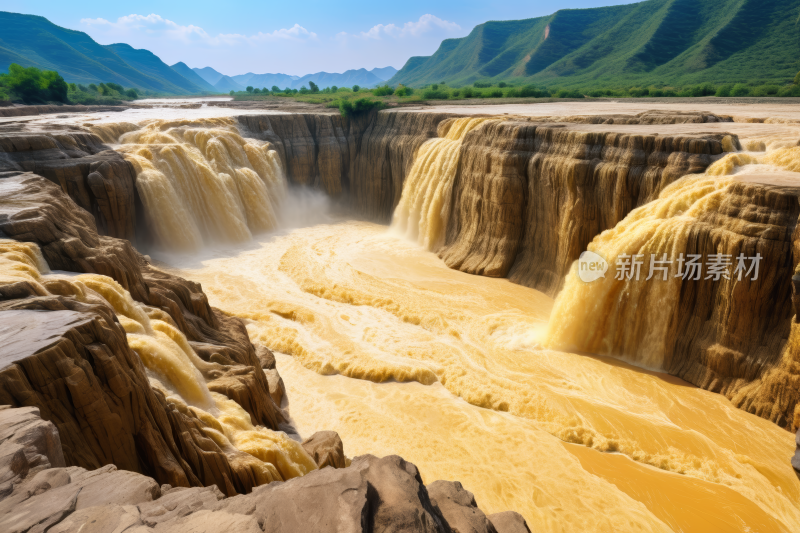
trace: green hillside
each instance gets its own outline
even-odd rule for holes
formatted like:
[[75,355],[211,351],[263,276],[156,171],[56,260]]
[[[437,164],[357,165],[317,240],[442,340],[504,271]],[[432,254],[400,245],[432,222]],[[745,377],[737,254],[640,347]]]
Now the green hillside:
[[145,49],[135,49],[127,44],[120,43],[104,46],[108,49],[112,50],[128,64],[137,70],[157,79],[161,79],[183,90],[188,93],[193,93],[202,92],[204,89],[193,83],[167,65],[153,53]]
[[559,11],[550,16],[518,21],[488,22],[475,27],[466,38],[444,40],[431,57],[412,57],[389,83],[414,86],[443,82],[453,85],[466,84],[479,80],[514,80],[546,86],[574,87],[652,85],[686,85],[700,83],[790,83],[800,68],[800,0],[649,0],[641,3],[601,8]]
[[[103,82],[113,82],[123,86],[175,94],[188,94],[202,90],[177,74],[155,56],[146,51],[137,51],[129,47],[134,52],[125,51],[126,56],[146,70],[141,70],[124,59],[114,48],[121,45],[102,46],[82,32],[66,29],[53,24],[43,17],[4,12],[0,13],[0,71],[6,72],[12,62],[23,66],[57,71],[67,82],[85,84]],[[164,76],[167,70],[171,74]]]

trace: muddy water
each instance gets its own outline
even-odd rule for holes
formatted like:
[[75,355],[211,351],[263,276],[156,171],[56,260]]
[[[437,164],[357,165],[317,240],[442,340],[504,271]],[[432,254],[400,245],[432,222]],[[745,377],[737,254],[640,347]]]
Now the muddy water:
[[259,238],[238,248],[206,249],[204,257],[164,257],[175,273],[202,283],[213,305],[247,320],[251,338],[280,352],[278,366],[288,388],[290,414],[303,435],[327,428],[340,432],[348,455],[398,453],[419,466],[426,483],[438,479],[460,480],[488,513],[512,509],[524,514],[533,531],[790,531],[800,528],[800,484],[788,462],[794,450],[794,436],[770,423],[734,408],[724,397],[698,389],[669,376],[636,368],[616,360],[541,348],[553,302],[541,293],[502,280],[477,277],[450,270],[434,255],[372,223],[341,220]]

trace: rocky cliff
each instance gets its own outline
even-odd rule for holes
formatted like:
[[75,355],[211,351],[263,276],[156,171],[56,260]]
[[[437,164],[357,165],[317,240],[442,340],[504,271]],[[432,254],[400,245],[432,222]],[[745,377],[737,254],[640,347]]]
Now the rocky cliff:
[[[252,456],[233,449],[223,449],[201,431],[207,425],[192,412],[166,399],[163,393],[151,387],[142,362],[129,348],[125,331],[108,305],[88,304],[75,299],[67,282],[52,281],[44,289],[26,280],[0,285],[0,311],[3,315],[4,346],[0,374],[0,403],[15,406],[37,406],[43,417],[56,425],[63,436],[65,464],[93,470],[107,464],[152,476],[161,483],[184,487],[216,484],[225,494],[246,493],[261,482]],[[52,269],[101,274],[113,279],[137,301],[162,313],[185,335],[198,355],[214,365],[207,371],[208,389],[223,394],[246,410],[254,423],[276,430],[285,420],[270,396],[268,381],[242,323],[211,308],[198,285],[153,269],[128,241],[98,235],[91,215],[81,209],[56,185],[37,175],[24,174],[0,179],[0,234],[7,238],[37,244]]]

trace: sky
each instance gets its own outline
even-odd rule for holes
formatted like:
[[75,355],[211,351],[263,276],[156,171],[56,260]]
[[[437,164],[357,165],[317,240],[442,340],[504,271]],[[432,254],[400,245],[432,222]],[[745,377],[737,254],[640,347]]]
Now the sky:
[[340,72],[350,69],[392,66],[400,69],[409,57],[434,53],[443,39],[467,36],[475,26],[488,20],[515,20],[548,15],[559,9],[595,7],[632,2],[628,0],[566,0],[562,1],[520,0],[375,1],[266,0],[256,1],[230,0],[173,0],[125,2],[110,2],[106,0],[83,0],[76,2],[41,0],[0,0],[0,10],[44,16],[57,25],[86,32],[100,44],[126,43],[136,48],[147,48],[169,65],[182,61],[192,68],[210,66],[223,74],[234,75],[248,72],[302,75],[321,71]]

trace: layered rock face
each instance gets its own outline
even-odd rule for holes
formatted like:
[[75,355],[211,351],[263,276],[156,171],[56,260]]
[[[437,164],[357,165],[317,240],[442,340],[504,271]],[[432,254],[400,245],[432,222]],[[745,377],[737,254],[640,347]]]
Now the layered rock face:
[[99,229],[103,234],[136,242],[137,232],[136,206],[139,201],[135,189],[136,175],[132,166],[119,154],[100,142],[96,136],[88,133],[64,131],[51,133],[24,133],[0,134],[0,172],[32,172],[45,177],[57,184],[81,207],[93,215]]
[[457,483],[439,481],[426,488],[415,466],[396,456],[381,458],[367,455],[355,458],[348,468],[325,468],[287,482],[277,482],[257,488],[249,494],[226,498],[216,487],[192,488],[173,487],[137,473],[122,471],[111,465],[92,471],[79,467],[65,467],[60,452],[59,433],[52,423],[43,421],[35,408],[0,409],[0,475],[4,481],[0,488],[0,525],[3,531],[18,533],[33,531],[100,533],[123,530],[138,533],[151,531],[213,533],[221,531],[257,532],[338,533],[344,532],[385,533],[401,531],[427,533],[466,531],[493,533],[524,533],[530,530],[518,513],[508,512],[486,517],[478,507],[473,496]]
[[[4,318],[5,345],[0,372],[0,403],[16,406],[37,406],[45,419],[54,422],[63,438],[66,465],[91,469],[110,464],[147,475],[174,486],[216,485],[226,494],[246,493],[262,482],[254,457],[234,449],[223,449],[202,431],[207,425],[194,412],[166,399],[163,393],[151,387],[142,362],[129,348],[125,333],[110,307],[80,302],[71,296],[68,283],[49,283],[46,292],[32,282],[17,282],[0,286],[0,309]],[[255,423],[275,430],[285,420],[270,396],[269,383],[242,323],[211,308],[198,285],[151,268],[127,241],[98,235],[91,216],[77,207],[67,195],[46,179],[28,173],[0,180],[0,233],[21,242],[35,242],[52,268],[105,275],[117,281],[135,300],[164,314],[188,340],[198,356],[213,364],[205,375],[209,389],[236,401]]]
[[569,267],[596,235],[618,223],[634,208],[653,200],[665,186],[684,175],[704,171],[714,156],[722,153],[722,136],[669,137],[620,133],[590,133],[570,128],[524,122],[506,121],[489,123],[467,135],[461,149],[461,163],[454,188],[453,211],[445,245],[438,253],[449,266],[470,273],[510,279],[553,296],[560,290]]
[[346,119],[337,115],[295,115],[239,116],[238,122],[257,137],[272,143],[280,153],[289,182],[297,184],[317,187],[334,197],[344,196],[343,200],[361,214],[380,221],[388,221],[401,196],[403,184],[419,147],[427,140],[437,136],[437,126],[450,115],[439,113],[373,113],[353,119]]

